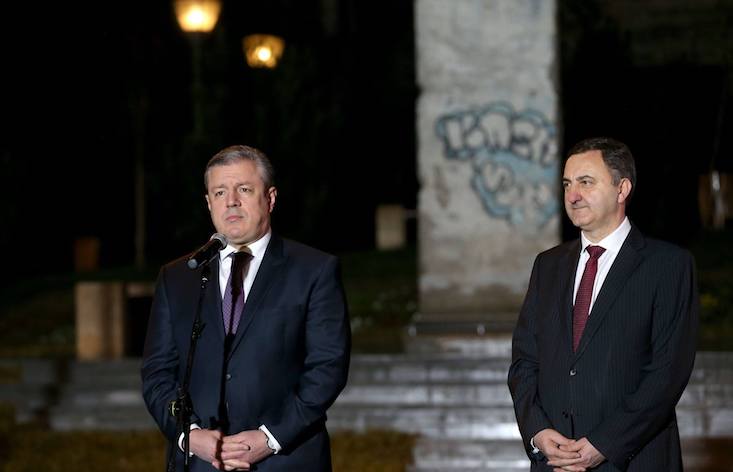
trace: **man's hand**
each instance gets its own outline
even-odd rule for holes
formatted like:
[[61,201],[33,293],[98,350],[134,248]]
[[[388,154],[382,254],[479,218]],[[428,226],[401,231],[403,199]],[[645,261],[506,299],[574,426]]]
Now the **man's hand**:
[[577,452],[580,456],[581,460],[574,464],[562,468],[561,470],[576,472],[582,472],[588,469],[595,467],[600,464],[606,459],[585,437],[579,440],[563,445],[559,446],[560,450],[573,453]]
[[251,465],[260,461],[272,454],[273,451],[268,447],[266,434],[260,430],[247,430],[234,435],[223,437],[221,451],[221,464],[214,463],[214,466],[227,471],[238,470],[250,470]]
[[190,432],[189,438],[190,440],[190,451],[198,457],[208,462],[213,463],[218,460],[218,458],[221,446],[222,434],[220,431],[207,429],[195,429]]
[[[575,441],[567,438],[557,431],[549,428],[547,428],[537,433],[534,437],[534,445],[548,458],[548,465],[555,467],[555,471],[561,470],[565,467],[574,465],[582,460],[580,453],[576,451],[570,451],[564,448],[574,443]],[[564,469],[567,470],[576,470],[574,469]]]

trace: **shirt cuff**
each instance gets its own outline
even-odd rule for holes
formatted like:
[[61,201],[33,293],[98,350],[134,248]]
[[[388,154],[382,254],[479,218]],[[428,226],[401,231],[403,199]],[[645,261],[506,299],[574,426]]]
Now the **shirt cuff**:
[[530,451],[534,454],[538,454],[540,452],[539,448],[536,447],[534,441],[534,435],[530,440],[530,446],[532,447],[532,451]]
[[267,445],[274,451],[273,454],[277,454],[283,449],[279,443],[275,438],[270,432],[264,424],[257,428],[265,433],[268,438]]
[[[183,447],[184,433],[181,433],[178,440],[178,446],[182,453],[184,449]],[[193,422],[190,426],[190,430],[188,431],[192,431],[197,429],[201,429],[201,428],[198,424],[194,423]],[[190,457],[194,455],[193,453],[189,451],[189,455]]]

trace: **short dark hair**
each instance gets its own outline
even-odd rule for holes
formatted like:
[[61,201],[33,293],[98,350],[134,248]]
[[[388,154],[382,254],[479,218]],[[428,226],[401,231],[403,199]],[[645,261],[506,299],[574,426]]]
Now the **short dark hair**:
[[207,164],[204,175],[204,182],[206,190],[208,191],[208,177],[210,168],[222,165],[227,165],[246,160],[254,162],[258,169],[266,190],[275,186],[274,176],[274,169],[268,157],[261,151],[253,147],[242,145],[234,145],[221,150],[210,159]]
[[636,174],[635,161],[629,148],[623,143],[612,138],[604,137],[595,137],[583,140],[572,146],[567,155],[566,160],[571,156],[591,151],[600,151],[603,160],[605,164],[609,169],[613,179],[613,184],[616,185],[620,182],[622,178],[628,178],[632,185],[629,199],[634,192],[636,185]]

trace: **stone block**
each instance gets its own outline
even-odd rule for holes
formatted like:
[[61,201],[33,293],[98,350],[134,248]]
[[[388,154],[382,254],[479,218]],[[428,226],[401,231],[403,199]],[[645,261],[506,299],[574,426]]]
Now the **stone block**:
[[99,261],[100,243],[99,238],[93,237],[82,237],[74,241],[74,267],[77,272],[88,272],[97,270],[99,267]]
[[125,301],[124,282],[105,282],[90,281],[86,282],[78,282],[75,287],[75,311],[77,358],[83,360],[113,359],[122,357],[124,353]]
[[387,250],[403,248],[406,243],[406,220],[405,209],[400,205],[379,205],[376,211],[376,219],[375,223],[376,231],[376,241],[377,249],[382,250]]
[[[414,326],[474,332],[511,329],[522,302],[535,255],[559,242],[560,204],[558,189],[557,123],[558,103],[553,70],[556,58],[555,1],[513,0],[418,0],[415,5],[417,74],[421,92],[417,107],[419,194],[418,198],[419,290],[419,314],[423,322]],[[425,317],[442,318],[446,323],[424,323]],[[457,317],[463,318],[460,322],[450,323]]]

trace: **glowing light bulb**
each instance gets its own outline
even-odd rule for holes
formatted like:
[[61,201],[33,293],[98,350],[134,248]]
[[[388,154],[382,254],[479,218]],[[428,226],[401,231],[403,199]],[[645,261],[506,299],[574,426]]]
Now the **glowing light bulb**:
[[189,11],[187,15],[186,20],[192,27],[197,29],[201,27],[204,23],[206,18],[204,13],[202,9],[198,6],[193,8]]
[[272,52],[270,48],[265,46],[262,46],[257,48],[256,54],[259,60],[263,62],[268,62],[272,56]]

